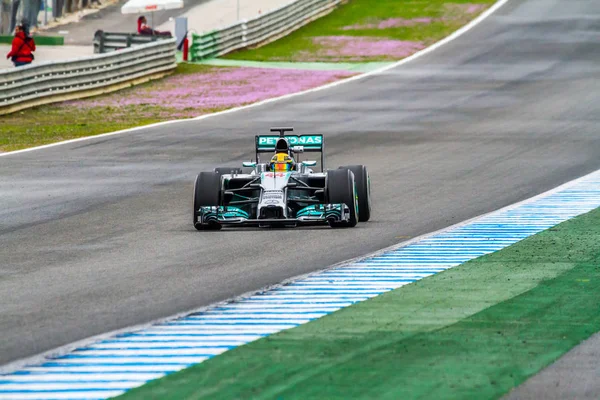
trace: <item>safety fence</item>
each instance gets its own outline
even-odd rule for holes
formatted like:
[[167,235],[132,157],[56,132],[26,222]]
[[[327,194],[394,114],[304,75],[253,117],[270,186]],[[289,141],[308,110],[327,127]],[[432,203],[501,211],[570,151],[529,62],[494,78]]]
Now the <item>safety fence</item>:
[[162,77],[176,69],[176,39],[167,39],[125,49],[118,51],[70,60],[45,63],[10,69],[0,70],[0,115],[43,104],[86,97],[109,92]]
[[224,28],[200,35],[193,34],[190,51],[192,62],[217,57],[238,49],[260,45],[275,40],[332,11],[343,0],[296,0],[271,12],[247,21],[242,21]]

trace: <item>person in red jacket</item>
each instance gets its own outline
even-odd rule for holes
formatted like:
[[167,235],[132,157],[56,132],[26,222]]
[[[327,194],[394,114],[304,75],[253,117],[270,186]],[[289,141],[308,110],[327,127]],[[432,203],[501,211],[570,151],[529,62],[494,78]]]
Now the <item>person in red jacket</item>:
[[168,31],[160,31],[154,30],[150,27],[147,25],[147,21],[145,17],[144,16],[140,16],[137,21],[137,26],[138,26],[137,30],[138,34],[143,35],[167,36],[171,36],[171,33]]
[[34,57],[32,53],[36,48],[33,38],[29,37],[26,26],[22,25],[18,25],[15,29],[15,37],[12,42],[12,49],[7,55],[7,59],[10,57],[16,67],[27,65],[33,61]]

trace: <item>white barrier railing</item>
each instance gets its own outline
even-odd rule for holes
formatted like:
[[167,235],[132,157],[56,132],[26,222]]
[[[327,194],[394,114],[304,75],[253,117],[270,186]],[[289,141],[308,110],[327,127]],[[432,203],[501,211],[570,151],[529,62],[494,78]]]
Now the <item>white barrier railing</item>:
[[191,55],[192,61],[207,59],[217,57],[238,49],[257,45],[274,40],[292,31],[333,10],[343,0],[296,0],[271,12],[250,20],[237,23],[224,28],[201,35],[193,35],[193,40],[191,48]]
[[176,39],[169,39],[129,48],[114,52],[69,60],[44,63],[10,69],[0,70],[0,115],[41,104],[88,96],[116,86],[127,83],[147,80],[154,76],[159,77],[176,68]]

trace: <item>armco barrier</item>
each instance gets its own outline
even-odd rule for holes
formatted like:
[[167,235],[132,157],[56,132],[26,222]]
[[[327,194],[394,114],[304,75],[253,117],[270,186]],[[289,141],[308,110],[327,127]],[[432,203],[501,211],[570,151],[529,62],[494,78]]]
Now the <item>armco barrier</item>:
[[265,43],[276,39],[332,11],[343,0],[296,0],[271,12],[250,20],[237,23],[224,28],[201,35],[194,34],[192,45],[190,49],[192,61],[208,59],[220,56],[235,50]]
[[167,39],[118,51],[70,60],[30,65],[31,66],[0,70],[0,115],[43,104],[85,97],[105,93],[164,76],[177,67],[175,39]]
[[95,32],[93,41],[94,49],[94,53],[106,53],[130,47],[172,38],[171,34],[167,36],[161,35],[142,35],[131,33],[127,33],[105,32],[101,30]]

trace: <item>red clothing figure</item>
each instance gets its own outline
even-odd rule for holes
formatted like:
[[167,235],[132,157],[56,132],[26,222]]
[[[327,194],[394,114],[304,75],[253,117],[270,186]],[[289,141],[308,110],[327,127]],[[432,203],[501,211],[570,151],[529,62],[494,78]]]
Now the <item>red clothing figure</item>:
[[29,64],[33,61],[34,57],[32,53],[36,48],[33,38],[27,36],[19,25],[16,29],[15,37],[12,42],[12,47],[11,51],[7,54],[7,58],[11,58],[15,66],[19,66]]
[[146,25],[147,21],[145,17],[144,16],[140,16],[137,21],[137,30],[138,34],[143,35],[150,35],[167,36],[171,36],[171,33],[167,31],[162,32],[162,31],[153,30],[152,28]]

